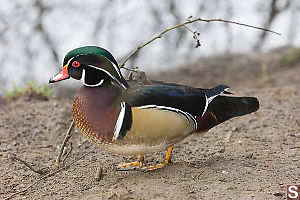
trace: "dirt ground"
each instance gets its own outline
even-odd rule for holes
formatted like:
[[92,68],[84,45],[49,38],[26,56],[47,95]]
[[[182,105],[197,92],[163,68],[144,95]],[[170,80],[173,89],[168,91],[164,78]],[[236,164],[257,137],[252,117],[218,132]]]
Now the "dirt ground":
[[[275,52],[267,54],[243,55],[226,56],[203,59],[190,65],[167,72],[151,75],[152,78],[202,87],[211,87],[217,84],[224,83],[230,86],[232,91],[239,95],[255,96],[259,99],[261,107],[258,112],[245,116],[232,119],[214,128],[202,135],[193,135],[185,141],[175,146],[173,153],[173,162],[164,168],[153,172],[132,171],[126,172],[115,171],[115,166],[119,163],[135,160],[135,158],[116,155],[111,154],[100,149],[93,151],[93,145],[89,143],[76,131],[71,139],[72,145],[72,151],[65,164],[70,166],[51,176],[38,182],[26,191],[16,195],[10,199],[244,199],[285,199],[286,184],[300,183],[300,67],[299,63],[289,67],[282,67],[278,65],[280,56],[285,52]],[[0,198],[4,199],[15,193],[23,190],[42,177],[28,168],[17,160],[12,160],[14,156],[26,161],[36,169],[41,169],[47,173],[55,171],[57,167],[55,161],[58,151],[58,147],[61,143],[72,119],[71,112],[72,99],[68,98],[42,101],[25,97],[0,107]],[[164,152],[153,154],[146,156],[148,163],[155,163],[163,160]],[[94,177],[96,170],[100,165],[103,169],[103,175],[100,181],[96,181]],[[74,163],[73,161],[88,152],[92,152]]]

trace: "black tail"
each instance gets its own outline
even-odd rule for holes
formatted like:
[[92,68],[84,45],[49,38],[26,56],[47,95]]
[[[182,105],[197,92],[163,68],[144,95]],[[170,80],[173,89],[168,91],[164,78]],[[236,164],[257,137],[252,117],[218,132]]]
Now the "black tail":
[[208,110],[212,112],[215,116],[217,118],[218,124],[223,122],[231,118],[248,114],[257,111],[259,108],[259,101],[254,97],[237,97],[221,96],[217,96],[209,105]]

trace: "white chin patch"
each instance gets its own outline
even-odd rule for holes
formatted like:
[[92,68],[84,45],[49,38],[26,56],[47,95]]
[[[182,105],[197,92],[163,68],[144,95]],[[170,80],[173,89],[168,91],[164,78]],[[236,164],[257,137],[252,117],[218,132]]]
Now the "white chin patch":
[[102,85],[104,81],[104,79],[101,79],[97,84],[91,85],[86,83],[85,80],[85,71],[83,68],[82,76],[81,80],[85,86],[90,87],[96,87]]

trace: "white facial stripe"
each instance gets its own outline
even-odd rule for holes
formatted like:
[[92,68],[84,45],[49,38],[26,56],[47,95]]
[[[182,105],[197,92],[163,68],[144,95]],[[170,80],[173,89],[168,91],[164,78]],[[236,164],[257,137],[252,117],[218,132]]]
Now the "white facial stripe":
[[96,67],[92,65],[88,65],[88,66],[101,71],[105,72],[107,74],[114,80],[119,84],[125,89],[127,88],[119,81],[107,71],[101,68]]
[[83,69],[82,76],[82,78],[81,79],[84,85],[90,87],[96,87],[102,85],[104,83],[104,79],[101,79],[100,82],[94,85],[92,85],[85,83],[85,69]]
[[67,64],[69,65],[72,59],[80,56],[87,55],[89,54],[79,54],[77,55],[72,57],[68,60]]
[[90,85],[86,83],[83,84],[89,87],[96,87],[102,85],[104,81],[104,79],[101,79],[101,80],[98,84],[94,85]]
[[[116,64],[112,62],[107,58],[105,57],[113,66],[117,72],[120,78],[121,78],[121,74],[120,70],[116,65]],[[67,63],[69,64],[72,59],[76,57],[87,55],[89,54],[79,54],[75,56],[74,56],[69,59]]]
[[[87,65],[94,68],[100,70],[104,71],[106,73],[117,82],[125,89],[128,89],[120,82],[108,72],[107,71],[100,68],[98,68],[92,65]],[[113,66],[116,71],[117,72],[119,77],[121,78],[122,76],[120,70],[116,65],[116,64],[112,62],[107,58],[105,57]],[[72,57],[68,60],[67,64],[69,65],[72,59],[80,56],[88,55],[90,54],[79,54],[77,55]]]
[[67,64],[69,65],[71,61],[74,57],[72,57],[68,60]]

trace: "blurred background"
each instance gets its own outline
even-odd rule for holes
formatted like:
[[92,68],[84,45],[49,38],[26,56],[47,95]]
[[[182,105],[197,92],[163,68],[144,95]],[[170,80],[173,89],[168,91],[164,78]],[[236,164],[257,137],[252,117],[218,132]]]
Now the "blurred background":
[[[0,10],[0,85],[0,93],[3,93],[4,88],[11,88],[13,84],[17,85],[34,80],[41,84],[47,84],[50,77],[58,72],[61,67],[63,58],[67,52],[77,47],[87,45],[97,45],[108,49],[120,63],[136,46],[149,40],[167,28],[186,21],[189,16],[196,18],[200,17],[205,19],[220,18],[239,22],[271,29],[282,34],[278,35],[240,26],[219,22],[213,22],[209,23],[199,22],[189,25],[192,30],[197,30],[200,34],[201,47],[195,49],[195,41],[190,32],[183,28],[172,31],[142,50],[132,59],[127,63],[126,67],[138,67],[149,74],[155,74],[162,70],[173,69],[196,62],[203,57],[236,54],[262,54],[276,48],[287,46],[300,47],[300,22],[300,0],[254,0],[248,1],[230,0],[226,1],[212,0],[208,1],[200,0],[181,1],[183,0],[148,1],[130,0],[126,1],[120,0],[87,0],[83,1],[77,0],[54,0],[50,1],[38,0],[12,0],[8,1],[2,0]],[[68,81],[69,86],[75,82]]]

